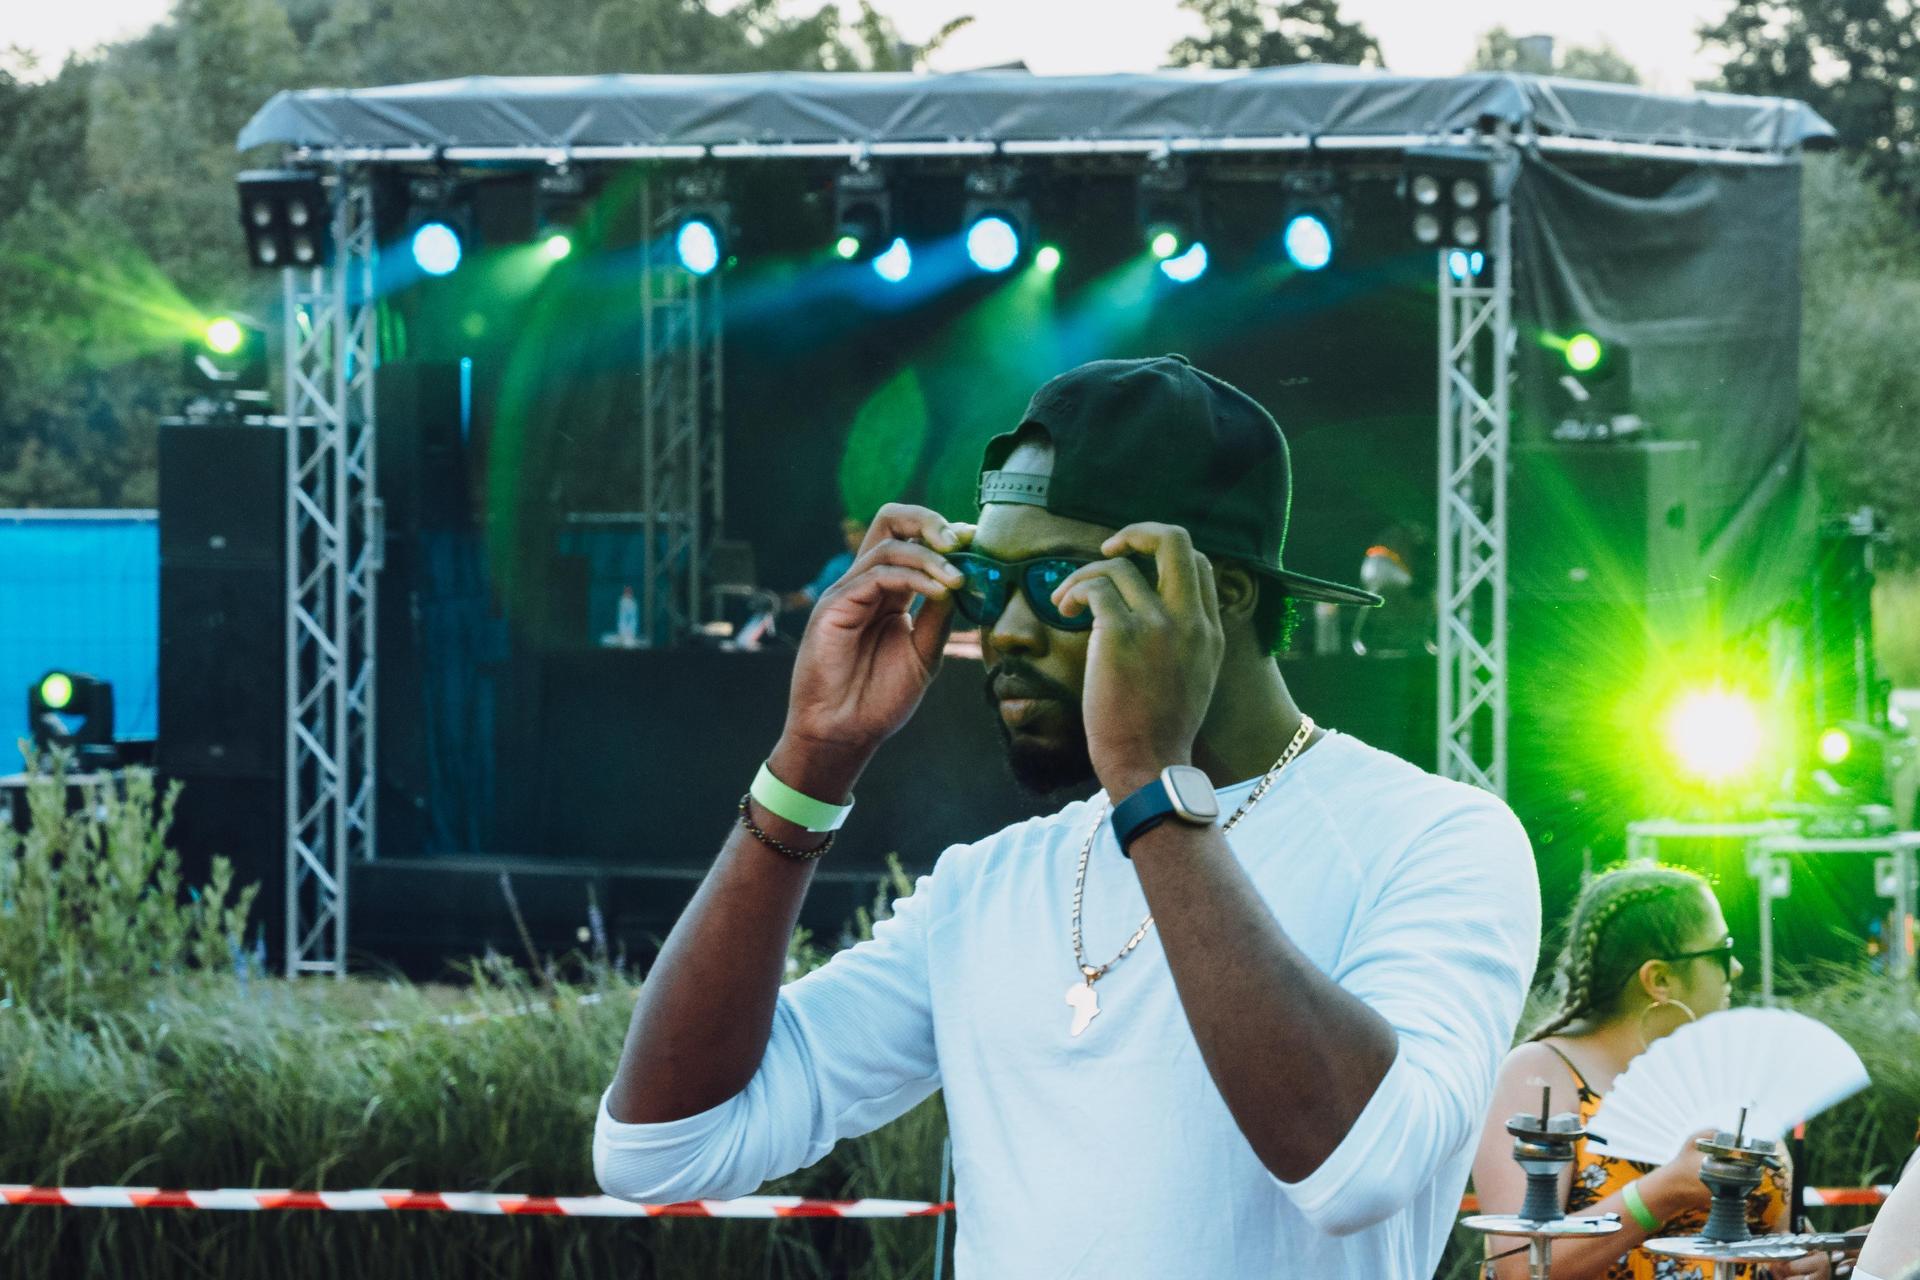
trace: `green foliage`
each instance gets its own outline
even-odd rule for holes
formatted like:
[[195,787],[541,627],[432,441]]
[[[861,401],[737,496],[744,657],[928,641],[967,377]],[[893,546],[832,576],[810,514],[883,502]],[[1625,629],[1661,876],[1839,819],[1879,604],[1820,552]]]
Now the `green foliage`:
[[1182,39],[1168,53],[1172,65],[1198,65],[1217,68],[1268,67],[1308,63],[1384,67],[1383,57],[1376,39],[1360,24],[1347,22],[1340,16],[1338,0],[1181,0],[1181,6],[1199,16],[1206,27],[1204,35]]
[[1920,130],[1920,28],[1909,0],[1736,0],[1721,21],[1701,27],[1701,41],[1727,55],[1717,87],[1734,92],[1792,97],[1808,102],[1838,129],[1842,145],[1862,160],[1876,179],[1899,193],[1908,210],[1920,208],[1920,158],[1911,142]]
[[210,884],[193,891],[191,902],[183,903],[178,856],[165,844],[179,785],[159,795],[149,770],[127,769],[121,787],[86,785],[79,806],[69,811],[64,761],[35,781],[28,788],[30,827],[23,837],[9,824],[0,824],[0,994],[20,1008],[67,1018],[85,1018],[147,998],[163,981],[232,970],[256,887],[234,893],[231,864],[224,858],[213,859]]
[[1481,36],[1469,69],[1485,71],[1506,71],[1542,75],[1557,75],[1575,79],[1635,85],[1641,82],[1638,72],[1611,44],[1604,42],[1594,46],[1570,45],[1560,49],[1549,40],[1538,42],[1515,36],[1503,26],[1495,26]]
[[1894,563],[1914,564],[1920,556],[1920,466],[1911,465],[1914,420],[1920,413],[1920,363],[1914,359],[1914,335],[1920,332],[1920,235],[1872,179],[1867,163],[1838,155],[1807,156],[1803,185],[1804,289],[1801,382],[1803,416],[1824,505],[1834,511],[1870,504],[1884,511],[1892,527]]

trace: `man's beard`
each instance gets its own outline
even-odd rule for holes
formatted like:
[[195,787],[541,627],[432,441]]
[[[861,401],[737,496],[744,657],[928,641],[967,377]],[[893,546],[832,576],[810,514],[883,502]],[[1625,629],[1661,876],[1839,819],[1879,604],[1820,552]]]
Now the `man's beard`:
[[986,698],[998,711],[999,685],[1016,685],[1019,695],[1050,699],[1057,707],[1064,737],[1055,742],[1042,742],[1028,735],[1017,735],[997,713],[994,719],[1003,740],[1008,767],[1017,785],[1029,793],[1043,796],[1070,788],[1081,788],[1095,779],[1079,700],[1063,687],[1045,677],[1019,658],[1009,658],[987,673]]

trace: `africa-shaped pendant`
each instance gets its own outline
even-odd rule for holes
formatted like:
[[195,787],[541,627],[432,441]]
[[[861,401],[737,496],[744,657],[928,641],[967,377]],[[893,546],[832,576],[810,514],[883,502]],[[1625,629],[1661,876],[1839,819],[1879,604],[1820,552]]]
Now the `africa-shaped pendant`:
[[1070,985],[1065,994],[1065,1000],[1075,1013],[1070,1028],[1070,1036],[1079,1037],[1100,1012],[1096,992],[1090,980],[1083,980]]

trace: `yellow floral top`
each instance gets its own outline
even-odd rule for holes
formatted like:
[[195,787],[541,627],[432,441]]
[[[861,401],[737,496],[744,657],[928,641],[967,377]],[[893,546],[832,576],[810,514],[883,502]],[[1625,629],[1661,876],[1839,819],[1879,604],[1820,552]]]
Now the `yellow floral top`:
[[[1657,1167],[1602,1154],[1605,1148],[1582,1139],[1578,1144],[1567,1208],[1570,1215],[1584,1211]],[[1616,1261],[1604,1274],[1604,1280],[1711,1280],[1716,1274],[1715,1264],[1670,1258],[1637,1247]],[[1749,1197],[1748,1222],[1754,1234],[1767,1234],[1787,1230],[1788,1196],[1780,1171],[1769,1168],[1759,1188]],[[1706,1209],[1689,1210],[1663,1223],[1657,1235],[1665,1237],[1696,1235],[1707,1222]],[[1601,1100],[1565,1055],[1547,1045],[1566,1064],[1579,1088],[1581,1126],[1590,1122]]]

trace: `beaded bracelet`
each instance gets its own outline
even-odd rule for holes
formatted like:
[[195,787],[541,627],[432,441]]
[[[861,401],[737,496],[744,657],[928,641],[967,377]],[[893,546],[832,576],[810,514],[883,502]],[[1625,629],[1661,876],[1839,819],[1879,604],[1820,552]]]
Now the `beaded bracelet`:
[[798,849],[778,841],[756,824],[748,811],[751,792],[741,797],[738,806],[740,824],[759,842],[790,860],[801,862],[817,861],[833,844],[838,832],[828,832],[827,838],[819,847],[809,850]]

